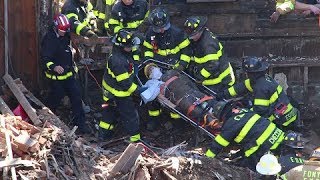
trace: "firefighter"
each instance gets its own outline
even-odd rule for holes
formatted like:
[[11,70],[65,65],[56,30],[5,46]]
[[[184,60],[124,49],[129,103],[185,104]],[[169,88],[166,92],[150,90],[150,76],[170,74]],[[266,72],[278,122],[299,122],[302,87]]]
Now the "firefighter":
[[[287,172],[286,173],[281,175],[281,179],[286,180],[292,180],[311,179],[320,179],[320,147],[316,148],[310,156],[308,160],[301,162],[304,163],[291,169]],[[292,159],[292,161],[297,161],[294,159]]]
[[218,101],[213,107],[213,112],[216,118],[218,118],[222,123],[221,133],[213,139],[214,140],[205,154],[208,157],[214,158],[217,154],[227,147],[233,142],[239,145],[241,144],[241,150],[238,155],[243,157],[238,161],[240,166],[247,167],[254,171],[257,163],[262,156],[267,152],[276,150],[285,137],[284,132],[280,129],[273,123],[267,119],[246,108],[241,108],[234,104],[223,101]]
[[191,41],[192,53],[193,58],[190,64],[190,68],[189,72],[196,78],[198,82],[208,87],[212,90],[218,92],[228,88],[234,84],[235,80],[233,70],[230,63],[225,59],[221,58],[223,54],[223,46],[210,30],[205,26],[207,21],[207,17],[199,16],[193,16],[188,18],[184,24],[185,32],[187,33],[190,40]]
[[320,9],[316,6],[312,4],[305,4],[305,3],[294,0],[276,0],[276,10],[270,17],[270,21],[274,23],[276,23],[281,14],[282,15],[283,15],[288,13],[296,9],[296,10],[305,11],[309,11],[315,14],[320,14]]
[[71,32],[72,32],[78,35],[84,36],[90,38],[98,38],[97,34],[94,32],[98,30],[97,29],[96,21],[96,17],[93,12],[93,7],[91,3],[87,0],[67,0],[64,4],[61,12],[66,15],[69,19],[71,23]]
[[109,28],[109,20],[111,16],[111,14],[112,8],[116,1],[117,0],[97,0],[97,6],[96,4],[97,13],[96,18],[97,16],[97,27],[102,34],[104,35],[107,33],[111,33],[107,31],[110,29]]
[[[179,70],[185,69],[188,65],[190,61],[190,57],[191,53],[189,45],[190,45],[190,42],[183,31],[174,26],[170,22],[169,15],[164,9],[160,8],[155,8],[150,14],[148,18],[149,22],[151,26],[146,33],[146,38],[143,43],[144,53],[144,59],[153,59],[158,60],[171,65],[175,68]],[[154,130],[157,126],[159,122],[159,117],[161,113],[160,104],[156,102],[152,102],[152,103],[148,105],[148,113],[150,118],[147,123],[147,130]],[[181,120],[179,115],[174,113],[170,113],[170,118],[177,120],[173,122],[180,124]]]
[[58,106],[65,93],[67,94],[71,101],[73,116],[74,123],[78,126],[78,130],[82,133],[89,133],[89,129],[85,123],[85,116],[84,112],[82,108],[82,102],[81,97],[80,88],[75,78],[77,71],[73,58],[70,42],[70,24],[67,17],[62,14],[55,16],[53,26],[45,36],[42,42],[41,54],[41,58],[45,67],[45,76],[49,79],[50,85],[50,92],[48,98],[48,106],[54,111]]
[[242,64],[242,67],[245,72],[248,78],[244,81],[236,84],[223,92],[220,98],[224,98],[228,99],[235,96],[240,96],[244,95],[248,93],[252,94],[253,102],[253,111],[262,116],[272,121],[276,124],[281,128],[285,130],[290,129],[296,129],[299,124],[299,113],[298,109],[292,106],[289,99],[285,93],[282,88],[273,78],[266,74],[266,70],[268,69],[268,64],[260,59],[256,57],[247,57]]
[[117,33],[120,29],[125,29],[129,31],[137,31],[138,28],[144,21],[148,16],[149,15],[148,4],[145,0],[121,0],[117,2],[113,6],[112,10],[111,17],[109,21],[109,27],[112,35],[113,34]]
[[138,87],[134,80],[133,55],[132,48],[140,43],[134,36],[133,38],[133,34],[125,30],[120,30],[117,34],[112,40],[113,43],[112,54],[107,62],[105,74],[104,74],[102,83],[103,87],[103,99],[105,102],[102,107],[103,107],[103,118],[99,124],[99,140],[105,140],[111,138],[113,134],[113,131],[117,117],[127,132],[131,136],[129,141],[134,142],[140,140],[139,125],[139,117],[131,95],[138,90]]

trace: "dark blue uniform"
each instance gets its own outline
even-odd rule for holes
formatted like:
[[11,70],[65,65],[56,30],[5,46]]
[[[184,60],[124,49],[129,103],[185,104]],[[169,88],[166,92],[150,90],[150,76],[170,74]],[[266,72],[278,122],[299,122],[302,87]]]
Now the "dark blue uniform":
[[[85,117],[84,112],[82,108],[82,103],[80,89],[75,78],[75,76],[77,69],[74,63],[70,43],[70,38],[69,34],[59,37],[55,31],[52,28],[45,36],[42,41],[41,56],[42,61],[45,67],[45,75],[50,81],[50,91],[48,99],[48,105],[52,110],[56,109],[59,105],[62,98],[67,94],[71,102],[74,119],[74,123],[78,126],[80,131],[85,122]],[[53,70],[56,66],[60,66],[64,68],[64,72],[61,74],[59,74]]]

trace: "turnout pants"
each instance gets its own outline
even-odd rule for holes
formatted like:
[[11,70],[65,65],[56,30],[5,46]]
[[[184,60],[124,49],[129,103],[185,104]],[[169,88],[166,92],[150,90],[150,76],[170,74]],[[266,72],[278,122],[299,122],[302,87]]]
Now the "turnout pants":
[[48,105],[50,109],[55,110],[60,104],[62,98],[66,95],[70,98],[72,109],[73,116],[74,120],[74,123],[79,126],[83,125],[85,122],[85,115],[83,110],[82,105],[81,95],[80,88],[76,79],[72,77],[71,78],[64,80],[50,80],[50,90],[48,100]]

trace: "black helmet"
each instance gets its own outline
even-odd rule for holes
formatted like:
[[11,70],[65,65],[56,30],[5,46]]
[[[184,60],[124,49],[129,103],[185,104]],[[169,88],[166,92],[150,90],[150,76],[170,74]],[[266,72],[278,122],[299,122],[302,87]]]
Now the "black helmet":
[[168,30],[170,27],[171,26],[169,16],[166,11],[162,8],[155,8],[150,14],[148,19],[150,24],[152,25],[153,31],[158,33],[161,32],[161,29]]
[[113,43],[118,46],[123,47],[131,47],[140,44],[140,39],[136,37],[133,37],[133,34],[126,30],[122,29],[113,37],[112,42]]
[[188,35],[190,37],[194,36],[194,35],[202,30],[204,30],[203,29],[207,22],[207,17],[203,16],[192,16],[188,18],[187,19],[184,24],[184,27],[185,31]]
[[245,72],[262,72],[267,70],[269,65],[267,62],[260,61],[262,60],[256,57],[249,57],[245,59],[242,64],[242,67]]
[[292,148],[296,149],[300,149],[304,148],[304,141],[301,140],[302,135],[303,134],[299,133],[289,130],[286,135],[284,139],[284,144]]
[[223,113],[228,103],[229,102],[223,101],[218,101],[213,107],[213,112],[216,118],[219,118],[217,119],[222,120]]

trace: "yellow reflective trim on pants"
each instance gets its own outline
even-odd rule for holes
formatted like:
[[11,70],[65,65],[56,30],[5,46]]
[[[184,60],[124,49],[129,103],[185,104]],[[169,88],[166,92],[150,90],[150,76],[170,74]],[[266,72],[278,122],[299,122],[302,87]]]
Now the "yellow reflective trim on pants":
[[149,49],[153,49],[153,46],[149,43],[146,41],[143,42],[143,46],[144,46]]
[[114,125],[108,123],[103,121],[100,121],[99,126],[100,127],[107,130],[111,130],[114,129]]
[[267,139],[276,128],[276,125],[272,123],[271,122],[265,131],[264,131],[260,137],[256,140],[256,144],[257,144],[256,146],[252,147],[246,151],[245,152],[245,156],[248,157],[257,151],[259,148]]
[[149,110],[148,112],[149,116],[156,117],[154,116],[159,116],[161,112],[161,110]]
[[270,150],[274,150],[277,149],[277,148],[281,143],[285,137],[285,135],[283,131],[279,138],[273,145],[270,149]]
[[251,129],[260,118],[261,116],[257,114],[256,114],[252,116],[247,122],[241,130],[237,137],[234,140],[235,142],[240,143],[246,136]]
[[154,57],[154,53],[150,51],[145,51],[144,56],[147,57],[153,58]]
[[181,53],[180,59],[188,63],[189,63],[191,59],[188,55],[182,54]]
[[209,72],[204,68],[202,68],[200,72],[201,75],[206,78],[210,77],[211,73]]
[[210,149],[208,149],[205,154],[206,156],[210,158],[213,158],[217,155],[210,150]]
[[140,140],[141,138],[140,132],[139,134],[134,135],[130,137],[130,142],[135,142]]
[[180,115],[179,114],[170,112],[170,117],[173,119],[179,119],[180,117]]
[[237,95],[237,94],[234,87],[233,86],[229,88],[228,87],[228,91],[230,95],[231,97],[232,95],[232,97]]
[[225,77],[226,77],[233,72],[232,67],[231,69],[231,65],[229,62],[229,65],[227,69],[225,70],[220,74],[219,75],[217,78],[213,79],[205,80],[203,81],[203,85],[215,85],[221,83]]
[[66,15],[68,18],[69,19],[73,17],[77,20],[78,20],[78,15],[74,13],[70,13]]
[[45,72],[45,76],[50,79],[55,80],[65,80],[70,77],[74,75],[73,74],[72,72],[69,72],[64,75],[54,75],[50,74],[47,72]]
[[251,92],[253,92],[253,88],[251,86],[250,79],[246,79],[245,82],[245,87]]
[[109,92],[118,97],[127,97],[131,95],[133,91],[134,92],[137,88],[137,85],[134,83],[132,83],[132,84],[128,90],[127,91],[123,91],[117,90],[109,86],[105,81],[104,79],[102,82],[102,84],[105,90],[109,91]]
[[209,54],[205,56],[200,58],[198,57],[194,57],[195,62],[200,64],[205,63],[211,60],[219,60],[219,59],[222,55],[223,54],[222,51],[223,47],[221,43],[219,43],[219,46],[220,48],[218,52],[214,54]]
[[50,66],[55,63],[51,62],[48,62],[47,64],[46,62],[46,66],[49,70],[50,68]]
[[99,13],[98,16],[98,18],[104,20],[106,17],[105,13]]
[[225,139],[220,135],[216,136],[214,140],[219,144],[224,147],[228,146],[230,143],[230,142]]

